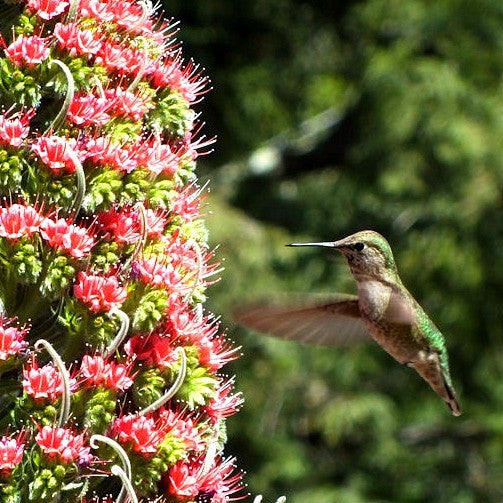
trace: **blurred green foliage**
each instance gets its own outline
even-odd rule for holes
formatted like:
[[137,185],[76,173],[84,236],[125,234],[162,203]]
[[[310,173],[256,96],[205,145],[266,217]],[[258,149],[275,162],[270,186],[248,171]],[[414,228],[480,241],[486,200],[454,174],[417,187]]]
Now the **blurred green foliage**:
[[[355,289],[344,262],[320,250],[293,250],[282,247],[287,241],[305,239],[332,240],[369,227],[382,233],[390,240],[404,282],[447,336],[453,377],[465,413],[454,419],[436,395],[409,369],[400,366],[375,345],[333,350],[307,348],[238,331],[233,334],[243,344],[245,356],[233,366],[247,401],[243,411],[230,422],[231,447],[247,470],[251,491],[272,497],[285,493],[290,503],[431,502],[466,503],[503,501],[503,94],[503,3],[498,0],[466,2],[459,0],[380,0],[346,1],[259,0],[252,2],[169,0],[168,10],[183,21],[183,37],[212,77],[215,89],[205,102],[209,124],[221,137],[219,153],[211,162],[225,165],[212,171],[210,230],[227,270],[209,295],[214,307],[229,322],[231,309],[246,300],[288,292],[351,291]],[[299,123],[327,109],[335,110],[339,120],[312,150],[324,148],[323,156],[285,155],[304,133]],[[281,132],[275,169],[256,175],[246,153]]]

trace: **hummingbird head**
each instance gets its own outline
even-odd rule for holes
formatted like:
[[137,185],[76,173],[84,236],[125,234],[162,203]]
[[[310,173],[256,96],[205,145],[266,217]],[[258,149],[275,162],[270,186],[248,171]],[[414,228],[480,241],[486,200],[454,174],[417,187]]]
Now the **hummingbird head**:
[[355,277],[362,276],[366,276],[377,279],[395,279],[397,275],[396,267],[390,246],[385,238],[377,232],[368,230],[355,233],[338,241],[328,242],[300,243],[292,243],[286,246],[314,246],[330,248],[336,250],[345,256],[352,272]]

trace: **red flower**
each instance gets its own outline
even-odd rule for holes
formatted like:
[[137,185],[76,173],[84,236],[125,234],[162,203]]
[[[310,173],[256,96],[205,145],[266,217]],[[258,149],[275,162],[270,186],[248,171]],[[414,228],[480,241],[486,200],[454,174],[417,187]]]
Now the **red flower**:
[[20,35],[17,39],[6,48],[4,52],[11,61],[18,66],[21,66],[24,62],[29,66],[40,63],[48,58],[50,52],[48,48],[45,44],[45,39],[35,36],[28,36]]
[[139,416],[131,414],[116,419],[111,430],[112,435],[118,438],[119,442],[124,445],[130,445],[134,451],[148,457],[149,456],[156,453],[159,445],[165,437],[165,433],[157,427],[153,418],[148,418],[145,416]]
[[137,358],[138,360],[143,361],[149,365],[154,365],[161,368],[169,368],[178,358],[175,352],[175,347],[170,343],[170,339],[154,333],[146,336],[141,335],[137,335],[130,338],[125,345],[125,350],[128,356]]
[[9,238],[10,239],[17,239],[23,236],[29,236],[33,233],[38,231],[43,218],[33,207],[20,204],[14,204],[9,207],[0,208],[0,236]]
[[33,12],[39,17],[44,20],[48,20],[63,13],[69,5],[69,2],[61,0],[28,0],[27,5],[28,9]]
[[12,356],[16,355],[28,346],[28,342],[24,340],[25,336],[29,331],[28,326],[20,327],[15,327],[9,326],[12,321],[14,321],[0,316],[0,360],[5,360]]
[[129,376],[129,365],[119,364],[113,362],[105,363],[102,357],[98,355],[93,356],[85,355],[82,360],[80,372],[88,385],[102,386],[119,391],[124,391],[132,386],[133,381]]
[[20,435],[16,439],[5,437],[5,436],[0,439],[0,473],[4,476],[9,474],[11,470],[15,468],[21,461],[23,456],[25,446]]
[[32,146],[32,150],[36,153],[43,163],[51,169],[55,174],[70,173],[74,173],[76,169],[72,154],[75,144],[75,140],[62,137],[54,136],[48,137],[42,136]]
[[[61,396],[63,392],[63,382],[62,377],[58,369],[51,363],[39,368],[34,357],[29,364],[24,368],[23,373],[24,378],[22,382],[24,391],[33,398],[36,402],[48,399],[52,402]],[[70,379],[70,387],[74,389],[76,385],[75,379]]]
[[72,56],[83,55],[88,55],[88,56],[96,54],[101,48],[103,38],[90,30],[80,30],[76,23],[70,23],[66,24],[58,23],[54,29],[54,35],[58,41],[61,48],[67,49]]
[[116,242],[124,244],[132,244],[140,239],[140,225],[138,211],[131,208],[125,208],[120,211],[114,208],[107,211],[101,212],[98,216],[98,221],[102,228],[102,229],[111,234]]
[[29,123],[34,114],[34,110],[30,110],[22,116],[18,112],[9,116],[7,113],[0,115],[0,143],[5,142],[14,147],[20,147],[30,132]]
[[91,274],[81,271],[78,276],[78,281],[74,286],[73,290],[75,296],[85,304],[88,305],[93,312],[108,311],[114,308],[119,308],[126,299],[127,295],[126,288],[120,285],[116,277],[112,276],[105,277]]
[[84,447],[84,434],[76,435],[69,429],[48,426],[44,426],[35,437],[37,443],[48,458],[53,459],[58,459],[66,463],[77,461],[81,463],[89,463],[92,458],[90,454],[90,447]]
[[68,253],[75,258],[80,259],[87,255],[94,245],[94,238],[88,234],[88,229],[70,224],[63,218],[55,221],[47,217],[41,225],[40,230],[42,236],[51,246],[64,251]]

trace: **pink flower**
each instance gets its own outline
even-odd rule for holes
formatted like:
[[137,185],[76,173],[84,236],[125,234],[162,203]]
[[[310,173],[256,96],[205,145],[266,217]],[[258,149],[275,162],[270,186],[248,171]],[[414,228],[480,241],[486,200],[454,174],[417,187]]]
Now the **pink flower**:
[[235,493],[239,493],[244,488],[241,473],[234,473],[235,465],[235,459],[231,458],[224,459],[216,458],[208,471],[202,472],[203,457],[193,460],[182,460],[177,463],[167,472],[163,478],[163,484],[167,487],[168,493],[183,500],[186,498],[194,499],[199,496],[201,498],[208,497],[212,503],[225,503],[242,499],[247,497],[243,495],[235,497],[230,497]]
[[14,204],[9,207],[0,208],[0,236],[10,239],[17,239],[23,236],[28,236],[38,231],[43,218],[33,207],[20,204]]
[[124,0],[120,2],[112,2],[109,6],[109,11],[113,14],[115,22],[122,28],[129,29],[133,26],[137,26],[143,22],[145,18],[148,19],[148,17],[144,16],[144,11],[140,5],[129,2]]
[[109,9],[107,3],[103,2],[99,0],[81,0],[79,3],[79,9],[81,17],[86,17],[93,18],[101,22],[105,23],[114,20],[114,15]]
[[101,48],[103,37],[90,30],[81,30],[76,23],[70,23],[66,24],[58,23],[54,29],[54,34],[61,48],[67,49],[72,56],[85,55],[90,56],[98,53]]
[[81,271],[78,276],[78,281],[74,286],[74,295],[85,304],[88,305],[93,312],[109,311],[114,308],[119,308],[126,299],[127,295],[126,288],[120,285],[116,277],[112,276],[100,276],[91,274]]
[[[24,378],[22,382],[24,391],[36,401],[44,401],[47,399],[52,402],[59,398],[63,393],[63,379],[58,369],[51,363],[39,368],[35,359],[32,359],[26,366],[23,371]],[[70,383],[70,387],[74,389],[76,385],[75,379],[71,379]]]
[[97,55],[96,60],[97,64],[105,66],[109,71],[121,74],[146,74],[152,71],[154,64],[153,60],[148,56],[148,51],[133,49],[123,45],[118,45],[106,39],[102,45],[100,50]]
[[201,434],[195,425],[196,421],[192,417],[188,417],[185,411],[174,411],[170,409],[163,409],[159,414],[159,422],[166,433],[182,441],[184,444],[187,450],[198,451],[203,451],[205,447],[205,442],[201,439]]
[[10,357],[18,354],[28,346],[28,342],[24,339],[29,330],[28,326],[18,327],[9,326],[12,321],[14,321],[0,316],[0,360],[6,360]]
[[215,423],[222,419],[233,415],[239,410],[244,401],[242,394],[238,393],[231,394],[234,384],[234,379],[230,379],[219,386],[214,397],[210,399],[208,405],[204,408],[206,413],[211,419]]
[[172,214],[174,214],[182,218],[185,222],[189,222],[199,217],[200,215],[200,208],[201,200],[198,196],[198,192],[189,187],[179,192],[177,196],[174,200],[170,209]]
[[91,94],[85,94],[81,93],[76,95],[75,95],[68,111],[68,117],[69,121],[76,125],[82,126],[91,125],[105,125],[110,119],[110,115],[107,113],[111,105],[106,98],[98,98]]
[[122,392],[130,388],[133,384],[133,380],[129,377],[129,373],[130,369],[128,365],[110,362],[107,367],[105,371],[104,379],[104,383],[105,387],[118,391]]
[[40,63],[49,57],[50,52],[48,48],[45,44],[45,39],[35,36],[28,36],[20,35],[17,39],[8,46],[4,51],[6,55],[12,62],[18,66],[21,66],[24,62],[29,66]]
[[226,364],[238,358],[240,347],[234,347],[231,342],[226,339],[222,336],[217,336],[213,338],[202,337],[198,340],[197,344],[199,355],[199,359],[201,364],[208,367],[210,370],[214,371],[218,370]]
[[67,1],[57,0],[28,0],[27,5],[28,9],[33,12],[39,17],[44,20],[48,20],[63,13],[65,11],[69,4]]
[[14,147],[20,147],[24,142],[30,132],[29,123],[34,114],[34,110],[30,110],[23,115],[22,117],[20,113],[16,113],[9,116],[7,113],[0,115],[0,143],[4,142]]
[[191,61],[184,67],[180,54],[175,57],[171,57],[163,62],[157,61],[155,67],[153,74],[153,81],[155,86],[162,87],[166,86],[175,91],[179,92],[188,103],[196,103],[201,100],[201,96],[207,92],[209,80],[207,77],[203,77],[199,67]]
[[85,148],[87,157],[96,163],[102,166],[109,166],[120,171],[124,171],[128,173],[136,169],[137,163],[131,150],[120,146],[103,137],[97,137],[99,138],[89,140],[86,144]]
[[180,162],[178,156],[168,144],[164,144],[157,140],[152,140],[141,143],[137,143],[135,146],[135,158],[138,165],[147,168],[148,170],[156,175],[163,173],[167,175],[173,175],[178,171]]
[[47,457],[53,460],[57,459],[67,463],[78,460],[81,463],[87,463],[93,458],[90,454],[90,447],[84,447],[84,434],[76,435],[69,429],[48,426],[44,426],[35,437],[37,443]]
[[40,229],[41,235],[51,246],[68,253],[73,257],[79,259],[85,257],[90,251],[95,244],[93,237],[88,234],[88,229],[71,224],[62,218],[55,221],[47,217],[43,222]]
[[98,355],[93,356],[85,355],[83,358],[80,372],[88,385],[101,386],[119,391],[124,391],[132,386],[133,381],[129,376],[129,365],[119,364],[113,362],[105,363],[102,357]]
[[74,173],[76,168],[74,158],[76,155],[73,149],[76,140],[55,136],[47,137],[42,135],[32,146],[32,151],[36,153],[43,163],[51,169],[55,174]]
[[157,428],[156,423],[153,418],[149,418],[142,416],[131,414],[117,418],[112,427],[111,434],[118,438],[119,442],[124,445],[130,445],[134,451],[146,457],[156,453],[160,444],[165,437],[165,433],[161,430]]
[[176,271],[174,267],[170,264],[164,264],[156,257],[151,257],[147,259],[142,259],[136,262],[135,262],[137,270],[142,281],[147,284],[158,287],[161,286],[165,288],[171,293],[183,294],[187,289],[182,282],[183,278],[179,271]]
[[157,211],[148,208],[145,212],[147,221],[147,233],[148,237],[155,238],[160,238],[163,233],[167,223],[166,217],[162,214]]
[[20,434],[17,438],[9,438],[4,436],[0,440],[0,473],[4,476],[9,474],[21,461],[23,457],[24,449],[25,445]]
[[135,94],[127,90],[118,87],[114,89],[109,89],[104,92],[107,99],[111,103],[113,111],[116,116],[122,116],[133,119],[135,121],[140,121],[143,117],[153,106],[152,100],[139,94]]

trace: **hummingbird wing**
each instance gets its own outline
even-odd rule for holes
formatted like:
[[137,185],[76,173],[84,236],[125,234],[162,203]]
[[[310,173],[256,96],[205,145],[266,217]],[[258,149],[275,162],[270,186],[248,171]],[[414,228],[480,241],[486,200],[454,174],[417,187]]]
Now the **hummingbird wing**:
[[346,346],[363,342],[369,342],[371,338],[365,327],[360,315],[358,304],[358,297],[346,295],[330,301],[315,300],[290,304],[262,303],[246,307],[233,314],[237,322],[245,327],[279,338],[298,341],[307,344],[317,346]]

